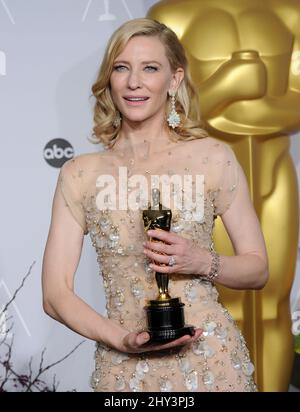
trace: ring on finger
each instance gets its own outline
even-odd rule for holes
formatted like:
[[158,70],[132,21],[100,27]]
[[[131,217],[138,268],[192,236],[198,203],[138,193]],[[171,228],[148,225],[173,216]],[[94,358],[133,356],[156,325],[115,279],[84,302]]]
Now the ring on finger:
[[175,265],[176,263],[175,257],[174,256],[170,256],[168,264],[168,266],[172,266],[171,267]]

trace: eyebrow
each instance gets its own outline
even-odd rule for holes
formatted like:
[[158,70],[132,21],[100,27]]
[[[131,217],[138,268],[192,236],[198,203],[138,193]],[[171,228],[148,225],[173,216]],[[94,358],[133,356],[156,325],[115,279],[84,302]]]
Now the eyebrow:
[[[154,60],[150,61],[144,61],[140,63],[144,64],[148,64],[153,63],[160,65],[158,66],[162,66],[162,64]],[[114,64],[118,64],[123,63],[130,65],[130,63],[126,61],[120,60],[122,61],[115,61]]]

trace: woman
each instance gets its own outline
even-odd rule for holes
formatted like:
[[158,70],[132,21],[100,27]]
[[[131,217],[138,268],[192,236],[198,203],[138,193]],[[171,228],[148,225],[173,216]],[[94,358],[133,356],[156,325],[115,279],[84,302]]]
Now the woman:
[[[149,19],[135,19],[122,25],[110,38],[93,92],[96,99],[94,136],[96,142],[105,144],[106,151],[82,155],[66,162],[62,167],[54,197],[51,224],[43,262],[43,280],[44,310],[52,317],[82,335],[96,341],[96,367],[92,377],[92,387],[97,391],[256,391],[252,376],[253,368],[245,342],[229,313],[218,303],[215,282],[236,289],[259,289],[265,285],[268,275],[267,254],[259,223],[250,199],[245,176],[230,147],[207,135],[201,126],[196,92],[192,83],[184,51],[175,34],[164,25]],[[173,214],[170,232],[156,230],[145,233],[141,215],[152,192],[154,176],[203,176],[202,208],[182,208],[171,206]],[[168,343],[150,343],[145,320],[145,302],[157,297],[156,271],[169,274],[169,292],[172,297],[181,297],[185,304],[186,323],[196,326],[195,335],[187,335]],[[95,247],[103,278],[107,304],[107,318],[98,314],[74,293],[73,280],[82,249],[83,236],[88,232]],[[235,249],[236,256],[220,256],[213,250],[212,235],[216,215],[221,216]],[[172,184],[172,198],[185,191],[180,185]],[[143,189],[136,186],[137,180],[144,182]],[[161,242],[149,242],[154,237]]]

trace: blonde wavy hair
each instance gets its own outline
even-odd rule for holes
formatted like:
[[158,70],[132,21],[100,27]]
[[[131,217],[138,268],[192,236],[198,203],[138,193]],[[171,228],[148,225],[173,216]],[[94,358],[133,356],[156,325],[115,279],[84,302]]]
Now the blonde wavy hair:
[[[129,40],[133,37],[138,36],[157,36],[165,47],[166,55],[173,73],[178,67],[183,68],[184,72],[184,77],[177,91],[176,110],[179,114],[181,119],[180,126],[170,131],[175,140],[192,140],[208,136],[207,132],[204,130],[200,116],[199,101],[197,92],[192,80],[184,48],[173,31],[165,25],[155,20],[144,18],[138,18],[126,22],[115,31],[108,42],[96,81],[92,87],[92,93],[96,100],[94,108],[94,125],[91,142],[96,144],[101,143],[110,148],[115,142],[121,126],[115,127],[113,123],[118,111],[113,102],[110,90],[110,79],[115,59],[124,49]],[[169,97],[166,101],[166,117],[170,101]]]

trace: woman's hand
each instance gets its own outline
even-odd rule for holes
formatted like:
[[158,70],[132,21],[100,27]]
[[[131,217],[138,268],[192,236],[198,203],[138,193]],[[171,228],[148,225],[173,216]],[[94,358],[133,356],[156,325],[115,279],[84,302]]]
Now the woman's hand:
[[[144,249],[144,254],[152,260],[152,264],[149,265],[154,271],[162,273],[175,273],[186,274],[205,275],[209,273],[211,265],[211,256],[209,251],[196,245],[193,241],[180,236],[173,232],[169,232],[161,229],[147,231],[147,235],[153,238],[160,240],[160,242],[150,240],[143,243]],[[170,266],[169,262],[172,255],[174,264]]]
[[191,343],[198,339],[202,333],[202,329],[195,329],[195,333],[193,336],[185,335],[175,340],[171,341],[167,343],[149,343],[150,336],[148,332],[143,332],[139,333],[131,332],[126,334],[121,340],[121,344],[116,348],[122,352],[129,353],[139,353],[169,349],[179,346],[183,346]]

